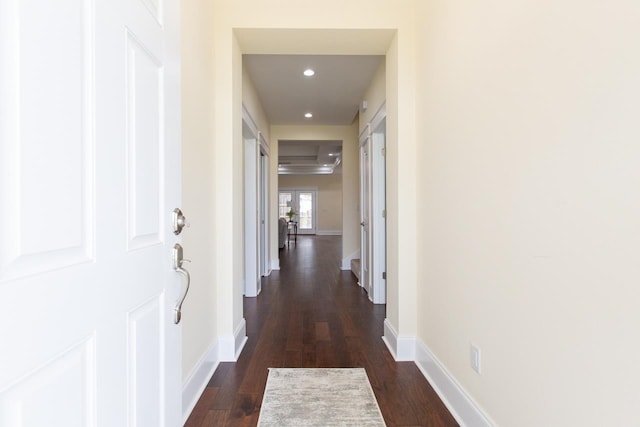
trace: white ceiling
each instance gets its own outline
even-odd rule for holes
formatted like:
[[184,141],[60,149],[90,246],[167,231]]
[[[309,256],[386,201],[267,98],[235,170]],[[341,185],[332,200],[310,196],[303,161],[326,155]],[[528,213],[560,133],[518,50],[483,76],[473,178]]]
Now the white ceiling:
[[[365,91],[384,56],[376,55],[243,55],[243,63],[253,83],[266,115],[271,125],[351,125],[355,119]],[[341,172],[341,158],[342,146],[341,141],[279,141],[279,174],[328,174]],[[308,68],[314,69],[315,73],[314,77],[305,77],[302,72]],[[310,111],[314,116],[310,119],[303,116]]]
[[[383,56],[371,55],[243,55],[243,62],[255,87],[269,121],[273,125],[348,125],[352,124],[363,96]],[[317,73],[312,77],[305,77],[302,71],[310,67]],[[307,112],[313,113],[313,118],[307,119],[303,116]]]

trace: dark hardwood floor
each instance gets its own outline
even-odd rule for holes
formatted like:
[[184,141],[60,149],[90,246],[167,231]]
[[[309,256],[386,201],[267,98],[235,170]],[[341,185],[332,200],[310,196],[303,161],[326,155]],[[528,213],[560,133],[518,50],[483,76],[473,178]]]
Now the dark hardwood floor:
[[275,271],[267,278],[263,278],[261,294],[256,298],[244,298],[244,314],[247,324],[248,341],[238,361],[234,363],[225,362],[220,364],[187,422],[186,427],[217,426],[256,426],[258,418],[269,367],[365,367],[387,426],[458,426],[455,421],[413,362],[395,362],[382,340],[385,306],[373,305],[350,271],[340,271],[341,238],[334,236],[298,236],[297,245],[292,242],[290,247],[280,250],[281,271]]

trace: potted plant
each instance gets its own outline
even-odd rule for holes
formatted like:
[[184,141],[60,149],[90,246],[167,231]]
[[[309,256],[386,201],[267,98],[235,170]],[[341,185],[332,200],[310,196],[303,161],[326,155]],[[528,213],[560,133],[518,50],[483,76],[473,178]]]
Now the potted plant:
[[285,214],[288,216],[289,220],[289,222],[293,222],[293,219],[296,214],[297,216],[297,214],[292,208]]

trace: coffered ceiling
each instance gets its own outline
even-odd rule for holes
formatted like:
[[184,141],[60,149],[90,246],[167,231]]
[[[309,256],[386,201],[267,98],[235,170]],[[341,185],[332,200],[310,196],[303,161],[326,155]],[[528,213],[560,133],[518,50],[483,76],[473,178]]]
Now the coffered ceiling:
[[318,141],[308,140],[301,141],[295,140],[281,140],[279,143],[279,163],[278,170],[279,174],[324,174],[341,173],[342,151],[342,141],[322,140]]

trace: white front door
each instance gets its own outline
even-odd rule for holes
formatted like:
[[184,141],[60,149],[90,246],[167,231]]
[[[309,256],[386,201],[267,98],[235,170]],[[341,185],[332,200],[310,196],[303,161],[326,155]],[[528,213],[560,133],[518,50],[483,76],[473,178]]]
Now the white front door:
[[178,239],[171,230],[171,212],[180,202],[179,2],[175,0],[70,0],[47,2],[31,0],[0,0],[0,234],[0,340],[0,426],[176,426],[181,424],[180,326],[174,324],[173,311],[182,284],[171,264],[171,249]]

